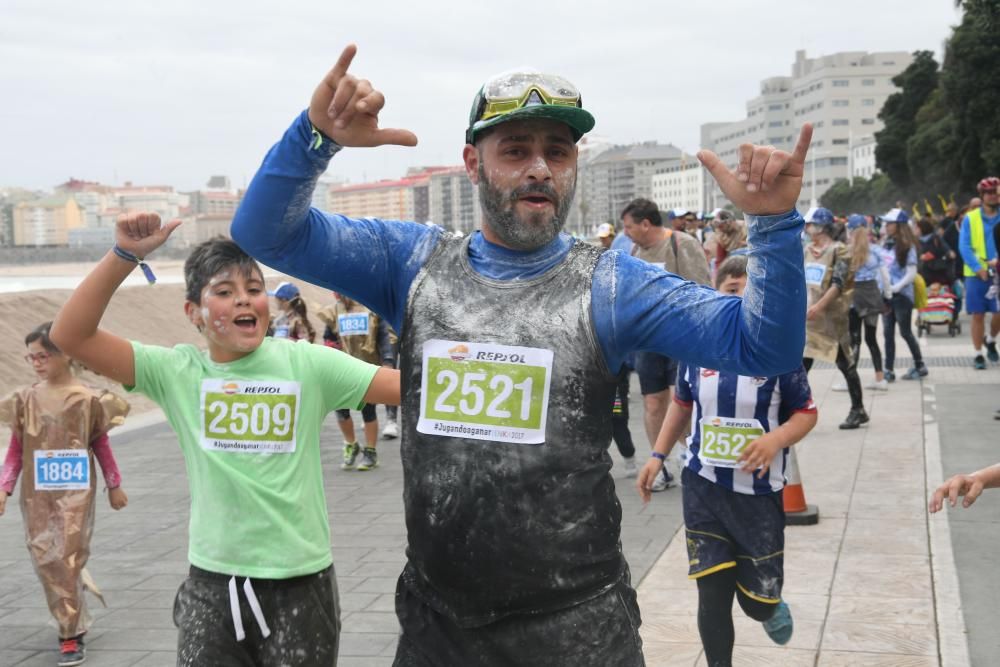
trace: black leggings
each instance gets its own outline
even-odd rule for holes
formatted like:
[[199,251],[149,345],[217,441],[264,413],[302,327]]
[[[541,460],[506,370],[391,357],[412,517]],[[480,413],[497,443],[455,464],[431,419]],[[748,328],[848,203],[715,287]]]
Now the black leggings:
[[757,601],[747,596],[737,588],[737,568],[729,568],[697,579],[699,600],[697,617],[699,632],[709,667],[731,667],[734,641],[734,629],[732,615],[732,607],[734,595],[747,616],[761,623],[770,619],[777,609],[777,605]]
[[[856,365],[853,359],[848,357],[844,352],[843,347],[838,345],[838,351],[836,360],[836,364],[846,381],[851,402],[851,410],[863,410],[863,399],[860,379],[858,375]],[[803,358],[803,366],[808,374],[814,362],[813,358]]]
[[853,306],[849,312],[849,329],[853,359],[856,367],[860,357],[862,325],[864,329],[864,340],[870,352],[874,369],[876,373],[882,372],[882,358],[877,338],[877,323],[869,325],[867,321],[859,316]]
[[891,308],[883,315],[885,346],[885,369],[893,372],[895,359],[895,328],[898,323],[901,336],[906,343],[911,353],[915,367],[919,368],[923,366],[922,355],[917,341],[912,331],[911,321],[913,302],[903,295],[894,293],[891,303]]

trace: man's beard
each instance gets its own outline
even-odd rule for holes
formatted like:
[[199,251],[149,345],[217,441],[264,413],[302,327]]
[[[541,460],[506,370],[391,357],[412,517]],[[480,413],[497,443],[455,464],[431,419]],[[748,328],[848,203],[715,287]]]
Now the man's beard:
[[[519,187],[508,193],[502,191],[491,184],[485,173],[482,163],[479,164],[479,193],[484,212],[484,221],[505,246],[518,250],[535,250],[551,242],[564,227],[575,192],[576,180],[575,173],[572,187],[564,197],[560,198],[552,185],[547,183],[536,183]],[[515,211],[515,207],[520,198],[533,193],[543,195],[551,199],[556,211],[550,216],[545,212],[530,213],[528,219],[522,219]]]

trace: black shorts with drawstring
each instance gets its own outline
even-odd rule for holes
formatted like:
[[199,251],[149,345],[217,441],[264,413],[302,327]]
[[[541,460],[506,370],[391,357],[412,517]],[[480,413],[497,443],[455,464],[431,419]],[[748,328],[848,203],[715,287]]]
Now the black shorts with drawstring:
[[[250,579],[249,593],[243,577],[236,577],[234,589],[230,584],[232,577],[191,566],[189,576],[179,588],[174,602],[173,619],[178,631],[177,667],[296,666],[335,666],[339,647],[340,619],[338,592],[332,566],[314,574],[287,579]],[[237,637],[237,623],[234,619],[233,603],[238,604],[238,622],[245,636],[241,641]],[[251,593],[258,606],[259,615],[250,599]]]

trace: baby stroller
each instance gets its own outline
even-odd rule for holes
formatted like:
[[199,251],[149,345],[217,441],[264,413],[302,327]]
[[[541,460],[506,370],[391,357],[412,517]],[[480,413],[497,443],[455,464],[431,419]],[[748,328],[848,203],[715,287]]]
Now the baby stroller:
[[936,283],[927,288],[927,304],[918,310],[918,335],[929,334],[933,326],[947,325],[949,335],[952,337],[961,332],[961,325],[957,318],[956,309],[957,296],[946,286]]

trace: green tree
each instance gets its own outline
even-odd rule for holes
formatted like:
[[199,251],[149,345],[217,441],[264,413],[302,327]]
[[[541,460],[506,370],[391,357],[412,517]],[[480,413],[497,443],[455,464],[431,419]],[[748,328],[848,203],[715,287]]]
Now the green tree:
[[917,199],[926,197],[936,201],[935,194],[965,191],[960,180],[960,145],[957,119],[946,106],[941,89],[934,91],[929,99],[921,108],[916,117],[916,132],[906,141],[906,161],[911,180],[910,193]]
[[954,118],[950,129],[956,152],[955,162],[957,189],[964,194],[972,194],[978,180],[985,176],[1000,173],[1000,32],[1000,0],[965,0],[962,4],[964,12],[961,24],[955,28],[947,46],[940,80],[944,104]]
[[841,180],[832,185],[820,198],[821,205],[829,209],[838,215],[846,215],[852,213],[881,213],[893,207],[900,196],[900,191],[891,181],[887,175],[877,172],[871,179],[855,178],[852,184],[845,180]]
[[938,86],[938,65],[931,51],[917,51],[911,64],[891,81],[901,90],[889,96],[879,114],[885,128],[875,134],[876,142],[875,156],[877,166],[898,186],[905,189],[909,187],[912,180],[907,159],[907,141],[916,133],[918,112]]

